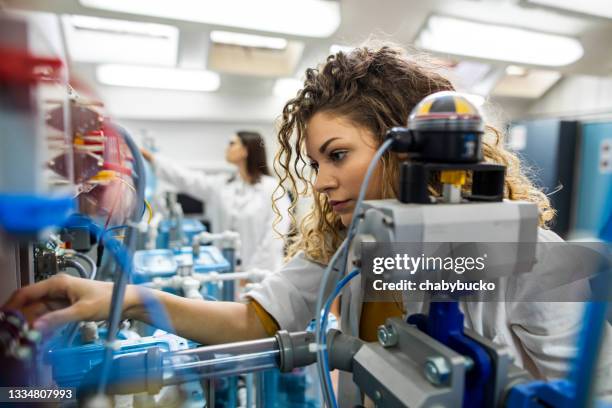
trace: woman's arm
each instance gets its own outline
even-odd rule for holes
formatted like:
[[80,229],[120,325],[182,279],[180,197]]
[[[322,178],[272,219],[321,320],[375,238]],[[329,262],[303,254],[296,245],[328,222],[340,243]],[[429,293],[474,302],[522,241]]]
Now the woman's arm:
[[[150,323],[154,321],[143,304],[142,295],[147,295],[160,302],[171,322],[174,332],[181,336],[205,344],[212,344],[266,337],[266,333],[254,310],[245,304],[229,302],[212,302],[201,300],[187,299],[159,291],[128,285],[123,306],[123,316],[144,321]],[[72,321],[96,321],[108,319],[112,293],[112,283],[88,280],[60,274],[39,283],[25,287],[17,291],[2,308],[20,310],[37,329],[47,331]]]
[[[243,303],[210,301],[185,298],[159,291],[151,291],[164,307],[173,327],[175,333],[181,336],[207,345],[263,338],[268,336],[254,309]],[[124,312],[124,317],[143,321],[149,323],[153,323],[148,311],[144,306],[138,292],[143,289],[130,285],[127,291]]]
[[204,200],[210,200],[212,196],[220,191],[225,181],[225,177],[214,176],[208,175],[201,171],[192,170],[178,164],[174,161],[159,155],[155,156],[148,152],[145,155],[143,151],[143,156],[150,162],[154,169],[156,175],[162,180],[166,181],[179,191],[188,193]]

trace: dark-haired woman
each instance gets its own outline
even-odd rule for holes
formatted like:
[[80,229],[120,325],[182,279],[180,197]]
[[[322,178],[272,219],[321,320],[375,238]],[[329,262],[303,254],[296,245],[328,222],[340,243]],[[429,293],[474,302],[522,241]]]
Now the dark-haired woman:
[[[210,175],[203,172],[190,170],[167,158],[143,150],[144,157],[152,163],[159,178],[169,183],[180,191],[191,195],[204,201],[213,223],[213,230],[217,232],[229,230],[239,232],[241,239],[240,256],[243,270],[256,268],[273,271],[280,267],[283,259],[283,240],[279,235],[288,233],[289,219],[285,217],[273,228],[276,215],[272,207],[272,195],[279,182],[271,176],[267,166],[265,145],[260,133],[248,131],[239,131],[231,138],[225,154],[226,161],[237,167],[237,173],[229,177],[225,175]],[[283,198],[279,211],[286,213],[289,203],[288,198]]]

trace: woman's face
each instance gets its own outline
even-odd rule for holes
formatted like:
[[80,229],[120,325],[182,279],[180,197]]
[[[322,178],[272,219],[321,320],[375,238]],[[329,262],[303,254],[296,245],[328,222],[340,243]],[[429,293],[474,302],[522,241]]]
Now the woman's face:
[[[355,125],[346,119],[326,112],[319,112],[314,115],[307,124],[307,135],[305,139],[306,149],[311,165],[316,172],[316,178],[313,189],[326,196],[335,213],[339,215],[343,225],[348,226],[351,220],[362,182],[369,164],[379,146],[373,134],[369,130]],[[365,199],[378,199],[382,197],[381,166],[379,165],[372,176],[366,194]]]
[[240,138],[235,134],[230,140],[228,146],[226,150],[226,160],[230,163],[237,165],[242,162],[246,161],[248,154],[246,147],[242,143]]

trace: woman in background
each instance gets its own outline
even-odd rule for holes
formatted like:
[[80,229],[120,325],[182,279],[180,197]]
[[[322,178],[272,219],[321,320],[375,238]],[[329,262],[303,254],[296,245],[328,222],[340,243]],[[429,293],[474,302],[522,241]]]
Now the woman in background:
[[[289,217],[284,216],[277,225],[273,226],[276,215],[272,207],[272,197],[278,183],[276,179],[271,176],[267,165],[264,141],[259,132],[239,131],[231,138],[225,154],[226,161],[237,167],[237,173],[229,177],[225,175],[212,175],[188,169],[169,159],[142,149],[143,155],[153,166],[158,177],[167,182],[179,191],[190,195],[205,202],[207,211],[211,218],[213,232],[234,231],[239,233],[241,240],[240,257],[243,270],[255,268],[273,271],[281,266],[283,258],[283,240],[279,234],[285,235],[289,228]],[[278,209],[281,213],[286,214],[289,204],[288,198],[283,198]]]

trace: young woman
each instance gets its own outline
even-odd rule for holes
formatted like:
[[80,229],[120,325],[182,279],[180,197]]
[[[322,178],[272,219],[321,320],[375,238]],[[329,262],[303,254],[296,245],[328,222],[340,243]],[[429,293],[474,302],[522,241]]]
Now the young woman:
[[[241,303],[194,301],[159,292],[156,296],[166,307],[177,334],[207,344],[258,338],[271,335],[278,329],[303,330],[315,315],[315,303],[324,268],[343,239],[368,165],[388,129],[405,123],[413,107],[426,96],[438,91],[454,90],[450,82],[425,65],[390,47],[364,48],[330,56],[320,68],[307,70],[303,88],[285,105],[278,137],[280,150],[276,158],[275,169],[294,197],[293,206],[300,195],[313,194],[314,204],[301,223],[298,233],[289,246],[290,260],[249,293],[249,301]],[[512,350],[518,364],[524,366],[536,376],[548,378],[561,376],[567,371],[569,359],[574,355],[576,335],[581,327],[582,306],[569,303],[522,303],[509,301],[486,304],[462,304],[466,326]],[[17,291],[5,307],[23,309],[38,327],[46,328],[74,320],[100,320],[106,318],[112,285],[102,282],[93,282],[65,276],[58,276]],[[537,203],[539,210],[539,241],[561,241],[545,226],[555,215],[545,195],[534,187],[523,172],[518,158],[504,148],[502,134],[488,127],[484,145],[485,160],[507,166],[505,197],[511,200],[525,200]],[[388,317],[414,313],[415,306],[400,302],[363,304],[356,299],[344,300],[341,315],[342,329],[349,333],[358,333],[364,340],[374,340],[377,326]],[[388,152],[380,162],[367,190],[366,199],[395,198],[398,179],[398,156]],[[123,317],[151,321],[133,286],[127,289]],[[347,379],[341,379],[341,395],[356,403],[359,395]],[[607,384],[609,388],[610,347],[601,357],[608,371]],[[50,307],[50,299],[59,300],[65,308]],[[438,187],[435,181],[431,187],[434,192]]]
[[[284,255],[283,241],[274,230],[273,226],[276,216],[270,204],[271,197],[278,183],[269,173],[264,142],[259,132],[239,131],[230,140],[225,156],[227,162],[237,167],[237,174],[230,177],[223,175],[208,175],[202,172],[189,170],[169,159],[143,150],[143,155],[154,167],[158,177],[172,185],[180,191],[191,195],[204,201],[208,212],[211,216],[213,233],[229,230],[238,232],[241,239],[240,256],[243,270],[256,268],[273,271],[281,267]],[[285,235],[289,228],[289,220],[287,215],[276,226],[276,232]],[[280,200],[279,210],[286,214],[290,201],[286,197]]]

